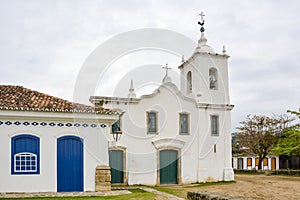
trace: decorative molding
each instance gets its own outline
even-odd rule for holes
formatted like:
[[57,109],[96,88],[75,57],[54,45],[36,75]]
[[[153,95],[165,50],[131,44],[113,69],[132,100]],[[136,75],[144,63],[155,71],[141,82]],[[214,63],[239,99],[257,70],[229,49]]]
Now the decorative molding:
[[218,104],[202,103],[198,103],[197,106],[198,108],[211,109],[221,109],[232,110],[234,107],[234,105],[230,104]]
[[103,124],[89,123],[74,123],[66,122],[68,123],[56,122],[48,122],[50,123],[44,122],[39,122],[33,121],[35,122],[21,121],[11,121],[7,120],[9,121],[0,121],[0,126],[5,126],[3,125],[10,126],[31,126],[35,127],[39,126],[46,127],[56,127],[54,126],[63,127],[76,127],[76,128],[81,127],[88,128],[86,127],[97,128],[105,128],[109,125]]
[[173,138],[163,138],[165,139],[160,139],[153,141],[152,142],[152,143],[156,149],[167,148],[174,147],[172,148],[182,149],[185,143],[186,142]]

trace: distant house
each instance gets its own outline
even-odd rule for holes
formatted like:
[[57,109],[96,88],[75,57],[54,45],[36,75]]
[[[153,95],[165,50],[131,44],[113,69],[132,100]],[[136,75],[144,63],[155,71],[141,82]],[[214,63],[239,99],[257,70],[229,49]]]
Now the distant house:
[[257,170],[259,165],[261,165],[261,169],[264,170],[278,170],[279,168],[279,157],[277,156],[267,156],[260,164],[259,162],[259,158],[255,156],[249,155],[243,155],[237,156],[239,155],[233,155],[232,160],[232,165],[233,169],[248,170],[256,169]]
[[95,191],[95,170],[97,166],[102,165],[108,166],[109,162],[108,151],[108,136],[110,133],[110,127],[119,117],[118,113],[108,109],[93,107],[74,103],[55,97],[22,87],[23,86],[0,85],[0,144],[1,148],[0,155],[0,192],[39,192],[82,191]]
[[247,149],[240,146],[239,145],[239,141],[236,137],[237,133],[232,133],[232,165],[233,169],[245,170],[249,170],[258,169],[259,164],[260,165],[262,170],[278,170],[280,165],[279,164],[279,158],[280,157],[271,155],[266,157],[261,163],[259,163],[259,159],[256,155],[252,155],[246,152]]

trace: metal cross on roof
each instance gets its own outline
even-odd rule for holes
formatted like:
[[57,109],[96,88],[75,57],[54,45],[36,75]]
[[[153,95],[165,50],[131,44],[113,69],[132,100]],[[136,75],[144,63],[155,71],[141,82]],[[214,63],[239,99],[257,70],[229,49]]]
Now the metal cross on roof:
[[161,68],[166,69],[166,77],[168,74],[168,70],[172,68],[168,67],[168,63],[166,63],[166,66]]
[[201,23],[199,20],[198,23],[201,27],[200,30],[200,32],[204,32],[205,30],[203,26],[204,26],[205,19],[204,21],[203,17],[205,16],[203,12],[202,12],[198,15],[201,16]]
[[201,16],[201,21],[204,21],[203,17],[205,16],[203,12],[202,11],[199,15]]

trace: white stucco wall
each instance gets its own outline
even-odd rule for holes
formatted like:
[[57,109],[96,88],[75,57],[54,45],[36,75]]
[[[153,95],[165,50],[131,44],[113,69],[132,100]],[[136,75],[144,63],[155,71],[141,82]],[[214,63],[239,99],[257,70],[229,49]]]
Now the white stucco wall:
[[[158,177],[159,175],[158,151],[162,148],[177,149],[181,154],[179,161],[180,165],[179,179],[184,183],[202,182],[209,181],[233,180],[234,176],[231,161],[231,111],[233,107],[230,103],[228,77],[228,66],[227,61],[229,57],[225,51],[221,54],[216,54],[206,43],[203,32],[202,34],[197,47],[193,55],[179,67],[181,75],[180,92],[177,88],[171,81],[170,77],[165,77],[161,86],[150,95],[145,95],[139,98],[130,99],[114,97],[92,97],[91,101],[107,108],[117,108],[122,109],[125,113],[122,118],[122,127],[123,135],[116,145],[126,148],[126,172],[129,184],[141,184],[154,185],[159,183]],[[158,115],[158,134],[147,134],[146,111],[155,111]],[[189,113],[190,119],[190,131],[189,135],[179,135],[179,113],[184,112]],[[214,68],[217,72],[217,90],[213,90],[209,88],[209,69]],[[217,115],[219,119],[218,135],[211,135],[211,115]],[[190,70],[192,74],[192,92],[188,94],[187,87],[187,74]],[[216,145],[216,152],[214,152],[214,145]],[[133,87],[129,92],[133,93]],[[114,140],[111,136],[110,140]],[[158,142],[160,147],[157,147]]]
[[[196,53],[187,62],[183,64],[183,67],[180,67],[181,79],[181,91],[186,95],[196,98],[198,102],[204,103],[223,104],[230,104],[229,97],[228,72],[228,66],[227,62],[228,56],[226,55],[218,55],[202,53]],[[217,71],[217,90],[213,90],[209,89],[209,69],[214,67]],[[187,74],[190,70],[192,74],[192,93],[187,93]]]
[[[42,113],[32,112],[8,111],[0,111],[0,121],[4,122],[9,121],[14,122],[18,121],[22,123],[27,122],[31,123],[36,122],[40,123],[45,121],[48,125],[51,122],[58,123],[60,122],[64,124],[69,123],[86,123],[90,127],[76,127],[43,126],[39,125],[35,126],[31,125],[8,125],[4,124],[0,125],[0,142],[1,146],[0,157],[1,162],[0,167],[0,192],[53,192],[57,191],[57,168],[56,164],[57,160],[57,138],[68,135],[74,135],[83,138],[84,142],[84,191],[94,191],[95,187],[95,169],[97,165],[108,165],[108,140],[107,138],[110,132],[110,124],[116,120],[118,116],[110,117],[104,117],[107,119],[101,119],[92,115],[83,114],[78,115],[74,118],[73,114]],[[40,138],[40,174],[28,175],[11,175],[11,138],[20,134],[28,134],[36,136]],[[93,128],[89,125],[97,123],[98,127]],[[101,128],[99,124],[106,124],[106,128]]]
[[[126,148],[126,165],[128,181],[128,185],[139,184],[153,185],[158,184],[157,180],[158,172],[158,151],[153,142],[165,139],[177,140],[183,142],[183,146],[180,148],[181,156],[181,179],[183,183],[188,183],[224,180],[224,172],[225,168],[229,168],[232,174],[231,161],[231,144],[230,121],[230,111],[223,108],[200,108],[195,100],[183,96],[178,90],[176,86],[171,83],[167,83],[158,88],[152,95],[142,96],[138,103],[116,103],[115,101],[104,105],[109,108],[119,108],[125,111],[121,123],[123,135],[116,145],[121,146]],[[146,111],[156,111],[158,114],[158,134],[147,134],[146,115]],[[187,135],[179,135],[179,112],[184,112],[189,113],[190,119],[190,133]],[[210,126],[211,115],[219,115],[219,136],[212,136]],[[163,147],[172,149],[175,145],[166,143]],[[217,144],[217,150],[214,154],[214,144]],[[228,179],[233,181],[233,173]],[[111,136],[110,140],[114,140]]]

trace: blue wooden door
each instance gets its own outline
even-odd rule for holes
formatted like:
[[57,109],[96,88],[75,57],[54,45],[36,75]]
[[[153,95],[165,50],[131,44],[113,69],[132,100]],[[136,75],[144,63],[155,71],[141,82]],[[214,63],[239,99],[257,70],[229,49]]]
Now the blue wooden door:
[[83,191],[83,143],[81,138],[73,136],[65,136],[57,139],[57,192]]
[[178,164],[177,157],[178,159],[177,151],[173,150],[164,150],[160,151],[160,184],[177,184],[177,178]]
[[111,169],[111,182],[112,184],[117,183],[122,183],[124,182],[123,175],[124,177],[123,160],[123,151],[119,150],[110,150],[109,153],[109,165]]

